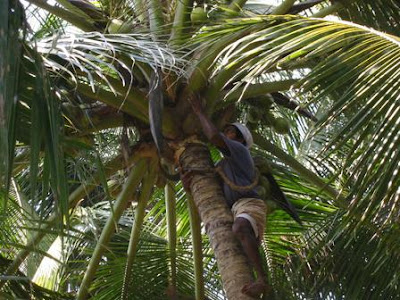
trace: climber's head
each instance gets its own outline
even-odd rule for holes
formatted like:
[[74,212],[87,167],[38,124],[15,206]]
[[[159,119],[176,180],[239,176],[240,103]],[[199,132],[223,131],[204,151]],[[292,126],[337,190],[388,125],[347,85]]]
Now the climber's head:
[[224,135],[228,137],[230,139],[238,141],[244,144],[247,148],[251,147],[253,143],[253,139],[251,134],[248,128],[242,124],[237,122],[233,123],[232,123],[225,127],[224,131]]

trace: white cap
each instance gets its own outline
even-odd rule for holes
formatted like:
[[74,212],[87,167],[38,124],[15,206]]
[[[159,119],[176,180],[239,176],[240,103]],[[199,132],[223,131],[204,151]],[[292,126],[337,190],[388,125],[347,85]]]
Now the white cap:
[[242,135],[245,141],[246,147],[249,148],[252,146],[253,142],[253,138],[250,131],[249,130],[246,126],[238,122],[237,122],[229,124],[235,126],[240,132]]

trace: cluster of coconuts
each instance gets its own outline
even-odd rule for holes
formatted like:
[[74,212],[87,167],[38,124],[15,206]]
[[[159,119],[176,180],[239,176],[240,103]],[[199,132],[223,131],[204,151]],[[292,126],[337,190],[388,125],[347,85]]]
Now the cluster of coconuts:
[[247,118],[248,123],[250,123],[250,127],[254,127],[258,124],[262,124],[272,128],[276,133],[281,134],[288,134],[290,130],[290,123],[286,118],[282,117],[278,117],[272,112],[272,108],[273,100],[272,96],[268,94],[262,97],[255,99],[248,99]]

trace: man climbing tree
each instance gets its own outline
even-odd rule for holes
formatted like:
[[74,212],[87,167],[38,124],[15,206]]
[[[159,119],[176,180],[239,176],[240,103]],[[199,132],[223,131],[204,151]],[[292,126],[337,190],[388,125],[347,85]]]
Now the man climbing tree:
[[[233,232],[240,242],[247,257],[254,268],[257,276],[256,280],[245,285],[241,290],[241,292],[251,297],[259,297],[261,294],[269,292],[271,288],[266,282],[266,275],[263,269],[261,258],[258,248],[265,228],[266,212],[265,202],[262,200],[254,189],[258,181],[253,160],[248,149],[252,146],[253,140],[251,133],[243,124],[237,123],[232,123],[225,127],[223,133],[220,132],[203,110],[200,99],[196,98],[191,98],[191,104],[194,112],[197,116],[201,124],[203,132],[209,141],[217,147],[222,153],[224,157],[217,165],[216,169],[222,179],[224,195],[226,202],[233,214],[234,220],[232,228]],[[190,190],[190,185],[193,172],[189,171],[183,174],[182,179],[183,184],[186,190]]]

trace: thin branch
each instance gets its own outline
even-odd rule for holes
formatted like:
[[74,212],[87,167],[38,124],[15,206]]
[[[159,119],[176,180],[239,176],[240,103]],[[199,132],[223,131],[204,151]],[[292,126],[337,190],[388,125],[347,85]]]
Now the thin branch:
[[120,96],[113,93],[100,88],[97,89],[96,93],[93,93],[92,89],[88,85],[82,84],[78,84],[77,91],[85,96],[102,102],[110,106],[125,112],[147,123],[148,123],[148,109],[145,103],[146,101],[145,94],[137,93],[130,92],[126,97],[126,101]]
[[234,0],[230,3],[229,8],[229,10],[238,12],[242,9],[245,4],[246,4],[247,0]]
[[124,118],[122,114],[120,113],[113,113],[104,116],[103,115],[101,119],[91,119],[89,124],[85,125],[85,127],[80,127],[78,133],[73,135],[71,135],[71,137],[75,137],[84,136],[91,133],[97,133],[102,130],[107,129],[119,127],[123,127]]
[[294,84],[298,82],[298,80],[291,79],[293,80],[286,80],[282,81],[270,82],[258,84],[253,84],[236,90],[230,93],[226,96],[225,101],[230,102],[236,101],[239,99],[243,99],[255,97],[269,93],[274,92],[289,90]]
[[337,12],[344,7],[340,2],[335,2],[335,3],[320,10],[316,13],[310,16],[310,18],[322,18],[326,16],[331,15]]
[[293,6],[293,4],[297,1],[295,0],[284,0],[281,4],[274,9],[270,14],[273,15],[282,15],[289,11]]
[[292,8],[286,13],[291,14],[298,14],[298,13],[310,8],[322,2],[324,2],[327,0],[309,0],[307,1],[301,2],[297,4],[292,6]]
[[147,0],[149,6],[148,9],[150,25],[150,30],[157,41],[157,36],[158,36],[162,35],[165,30],[164,26],[165,22],[163,17],[162,6],[163,8],[162,3],[159,2],[161,1],[153,0]]
[[147,161],[142,159],[134,166],[124,186],[113,207],[114,214],[110,215],[104,227],[97,243],[81,284],[77,297],[78,300],[82,300],[86,299],[89,292],[89,288],[97,270],[102,256],[115,230],[115,225],[119,220],[126,207],[127,203],[136,189],[139,185],[146,171]]
[[190,23],[190,13],[193,6],[193,0],[179,0],[181,1],[177,1],[174,19],[171,32],[169,41],[171,45],[175,45],[177,46],[182,44],[183,40],[184,33],[184,29],[186,25]]
[[[148,114],[148,101],[145,93],[133,88],[124,87],[121,82],[108,76],[107,79],[112,86],[120,95],[116,95],[113,93],[99,88],[95,94],[89,86],[82,84],[78,84],[77,91],[90,98],[96,99],[110,106],[127,113],[143,121],[148,124],[149,123]],[[162,128],[164,136],[173,138],[177,136],[178,131],[177,131],[173,116],[171,112],[165,109],[163,112],[163,121]]]
[[204,274],[203,266],[203,262],[201,230],[201,222],[199,214],[195,204],[191,196],[187,194],[187,202],[190,215],[190,222],[192,238],[193,248],[194,264],[195,286],[195,299],[204,300],[204,283],[203,272]]
[[152,189],[154,185],[156,164],[152,161],[152,165],[141,186],[141,190],[140,195],[138,200],[138,204],[135,211],[135,219],[134,223],[132,227],[130,239],[128,248],[127,253],[127,260],[125,268],[124,280],[121,295],[121,299],[129,299],[128,295],[129,293],[129,288],[131,285],[131,279],[132,269],[136,255],[137,250],[137,246],[139,242],[141,229],[143,224],[147,203],[151,195]]
[[168,182],[165,187],[166,211],[167,215],[168,245],[170,258],[170,272],[169,285],[169,289],[175,293],[176,289],[176,283],[177,279],[176,278],[177,275],[176,256],[177,234],[176,229],[176,197],[173,182]]

